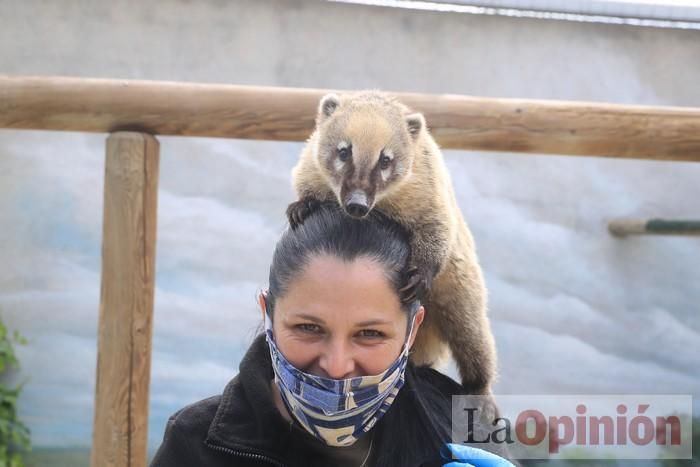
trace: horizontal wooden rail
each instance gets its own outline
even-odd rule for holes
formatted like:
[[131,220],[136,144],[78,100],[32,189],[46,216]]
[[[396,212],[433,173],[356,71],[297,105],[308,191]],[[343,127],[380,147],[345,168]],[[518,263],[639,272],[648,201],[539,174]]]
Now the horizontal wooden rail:
[[[52,77],[15,77],[0,75],[0,128],[56,130],[93,132],[138,131],[152,134],[272,140],[305,141],[312,130],[318,101],[327,90],[184,83]],[[686,161],[700,161],[700,108],[635,106],[595,103],[484,98],[454,95],[435,95],[396,93],[401,100],[414,109],[423,112],[438,143],[444,148],[534,153]]]
[[611,220],[608,225],[609,231],[614,235],[620,237],[631,235],[669,235],[700,236],[700,220],[678,220],[656,219],[644,219],[624,218]]

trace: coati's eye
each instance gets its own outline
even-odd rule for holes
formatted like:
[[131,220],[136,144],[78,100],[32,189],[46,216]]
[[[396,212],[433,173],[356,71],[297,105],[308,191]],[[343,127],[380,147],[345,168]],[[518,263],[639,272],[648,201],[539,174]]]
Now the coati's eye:
[[382,153],[379,160],[380,170],[385,170],[389,168],[391,164],[392,159]]
[[338,148],[338,155],[339,159],[343,162],[345,162],[351,157],[352,153],[351,146],[347,146],[349,147],[342,147]]

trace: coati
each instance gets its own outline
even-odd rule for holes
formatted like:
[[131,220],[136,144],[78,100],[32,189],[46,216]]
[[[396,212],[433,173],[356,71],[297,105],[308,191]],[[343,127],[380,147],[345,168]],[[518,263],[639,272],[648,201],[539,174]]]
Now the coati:
[[423,114],[410,112],[408,108],[389,95],[371,91],[340,96],[330,93],[321,99],[316,120],[316,128],[308,140],[292,173],[293,185],[299,200],[289,205],[287,212],[292,229],[322,202],[337,201],[347,214],[359,218],[376,209],[403,225],[412,235],[412,277],[406,293],[424,293],[425,319],[414,344],[411,358],[415,364],[435,365],[442,357],[447,343],[459,370],[463,385],[475,394],[490,394],[496,363],[495,347],[486,312],[486,290],[475,251],[473,239],[458,207],[441,152],[428,131]]

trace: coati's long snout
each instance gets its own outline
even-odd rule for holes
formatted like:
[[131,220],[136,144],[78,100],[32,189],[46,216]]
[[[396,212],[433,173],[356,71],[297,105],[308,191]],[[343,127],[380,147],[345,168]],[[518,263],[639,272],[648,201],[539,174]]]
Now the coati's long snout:
[[348,196],[343,206],[346,212],[353,217],[357,218],[361,218],[368,214],[370,209],[366,193],[361,190],[355,190]]
[[367,216],[374,206],[374,200],[377,187],[373,185],[369,177],[361,178],[363,177],[347,177],[341,185],[340,192],[338,195],[338,202],[347,214],[358,219]]

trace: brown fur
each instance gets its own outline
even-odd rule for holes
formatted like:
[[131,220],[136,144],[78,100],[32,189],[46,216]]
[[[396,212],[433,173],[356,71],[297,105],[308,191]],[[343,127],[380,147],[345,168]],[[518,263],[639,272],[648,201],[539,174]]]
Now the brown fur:
[[[404,225],[413,233],[411,261],[421,276],[432,282],[425,304],[426,317],[417,337],[411,357],[416,364],[435,365],[443,354],[447,342],[457,364],[463,384],[481,394],[489,394],[495,376],[496,358],[495,347],[486,312],[486,291],[475,251],[473,239],[455,199],[451,182],[438,146],[428,132],[422,115],[413,113],[393,98],[377,92],[366,92],[344,96],[328,95],[321,100],[316,129],[309,139],[293,172],[293,185],[301,202],[335,200],[346,208],[352,193],[360,192],[366,195],[368,211],[375,208]],[[382,179],[379,160],[382,154],[394,154],[387,180]],[[340,164],[338,145],[341,141],[351,144],[351,156],[346,163]]]

